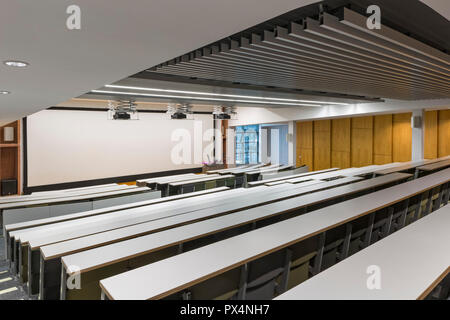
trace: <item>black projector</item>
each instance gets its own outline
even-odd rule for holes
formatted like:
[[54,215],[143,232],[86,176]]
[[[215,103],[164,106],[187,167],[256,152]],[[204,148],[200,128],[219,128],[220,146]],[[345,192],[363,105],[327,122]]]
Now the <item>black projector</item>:
[[114,112],[113,119],[116,120],[129,120],[131,117],[129,113],[125,112],[116,112],[115,114]]
[[214,117],[215,120],[229,120],[231,119],[231,115],[223,113],[219,114],[215,114]]
[[185,113],[177,112],[171,115],[171,119],[186,119],[187,117],[187,115]]

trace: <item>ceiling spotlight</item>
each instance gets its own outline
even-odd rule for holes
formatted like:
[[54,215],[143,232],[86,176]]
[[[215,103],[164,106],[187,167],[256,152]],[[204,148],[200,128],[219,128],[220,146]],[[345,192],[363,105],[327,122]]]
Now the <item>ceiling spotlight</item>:
[[0,89],[0,94],[2,95],[6,95],[11,93],[9,91],[1,90]]
[[21,68],[26,67],[30,64],[28,63],[23,61],[9,60],[8,61],[4,61],[4,64],[11,67],[16,67]]

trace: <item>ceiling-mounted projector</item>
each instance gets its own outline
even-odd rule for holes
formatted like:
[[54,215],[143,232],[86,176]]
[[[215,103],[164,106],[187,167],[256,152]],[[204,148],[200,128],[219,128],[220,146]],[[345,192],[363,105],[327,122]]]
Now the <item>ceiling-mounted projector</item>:
[[178,104],[180,105],[169,104],[168,108],[167,113],[170,117],[170,119],[179,120],[193,119],[193,116],[192,107],[186,104]]
[[215,120],[237,120],[237,114],[235,110],[235,107],[231,106],[214,106],[213,114]]
[[109,101],[108,120],[138,120],[138,113],[136,108],[137,104],[132,100],[119,100],[115,101]]
[[188,116],[184,113],[178,112],[176,112],[171,115],[171,119],[186,119],[187,117]]
[[215,120],[229,120],[231,119],[231,115],[223,113],[219,114],[215,114],[214,117]]

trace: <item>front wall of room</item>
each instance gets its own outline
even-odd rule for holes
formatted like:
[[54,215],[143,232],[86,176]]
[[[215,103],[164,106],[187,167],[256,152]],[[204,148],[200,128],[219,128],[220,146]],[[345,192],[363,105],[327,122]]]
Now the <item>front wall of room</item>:
[[[107,112],[103,111],[46,110],[27,117],[27,186],[29,187],[135,175],[142,175],[159,172],[202,167],[203,153],[208,152],[212,161],[213,148],[209,148],[213,141],[203,141],[205,131],[213,129],[213,120],[211,114],[194,114],[195,120],[169,120],[164,113],[139,113],[140,120],[120,121],[107,120]],[[173,162],[171,155],[175,147],[180,145],[180,141],[171,138],[178,128],[189,134],[188,144],[191,154],[187,163],[178,164]]]

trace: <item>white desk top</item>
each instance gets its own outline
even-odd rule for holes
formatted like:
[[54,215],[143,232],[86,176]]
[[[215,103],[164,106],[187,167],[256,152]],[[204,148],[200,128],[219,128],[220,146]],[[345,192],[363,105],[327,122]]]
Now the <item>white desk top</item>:
[[48,191],[42,191],[34,192],[30,195],[43,195],[55,193],[64,192],[70,192],[82,190],[87,190],[101,188],[107,187],[111,187],[118,186],[118,184],[116,183],[113,183],[109,184],[97,185],[93,186],[76,188],[63,189]]
[[[440,209],[372,245],[277,297],[276,300],[298,300],[321,299],[331,300],[340,299],[369,300],[381,299],[390,300],[394,299],[409,300],[423,298],[430,292],[430,287],[438,279],[450,271],[450,234],[449,230],[450,222],[450,205]],[[366,270],[371,264],[380,267],[381,283],[381,289],[368,289],[367,282],[369,275]]]
[[131,187],[110,191],[95,193],[88,194],[78,195],[67,194],[62,197],[56,197],[49,199],[44,199],[28,201],[0,204],[0,210],[7,209],[23,207],[41,205],[51,204],[61,202],[66,202],[83,200],[90,199],[105,198],[109,197],[142,192],[156,192],[146,187],[136,187]]
[[250,165],[241,165],[236,167],[224,169],[210,170],[206,172],[207,174],[222,173],[227,173],[234,170],[238,169],[242,169],[250,167]]
[[[379,166],[374,165],[360,168],[350,168],[338,170],[316,174],[311,178],[321,180],[336,178],[336,177],[353,176],[359,175],[361,171],[362,172],[370,171],[379,168]],[[290,183],[298,183],[304,181],[304,177],[299,177],[301,178],[287,179],[286,178],[285,182]]]
[[[265,164],[259,163],[261,164],[252,165],[238,166],[234,168],[225,169],[220,171],[219,174],[226,174],[233,173],[236,171],[249,170],[253,170],[262,167],[266,166],[266,164]],[[207,172],[208,174],[210,173],[208,172]]]
[[219,175],[215,176],[211,175],[207,175],[206,177],[203,177],[192,179],[169,183],[170,186],[178,186],[182,185],[199,183],[204,182],[216,180],[220,180],[230,178],[234,178],[234,175],[230,174],[231,175]]
[[157,182],[157,184],[169,184],[169,183],[182,181],[198,179],[210,177],[219,177],[222,175],[216,174],[209,175],[205,174],[193,174],[195,175],[182,177],[176,178],[170,178],[162,179]]
[[345,174],[347,176],[363,175],[372,174],[376,171],[399,166],[403,164],[402,163],[396,162],[397,163],[392,163],[381,165],[376,165],[359,168],[356,169],[349,173]]
[[275,164],[267,166],[263,164],[256,166],[242,169],[234,170],[228,173],[237,174],[244,173],[252,171],[254,171],[257,169],[263,170],[275,168],[279,167],[279,165],[277,164]]
[[[432,174],[421,178],[321,209],[224,240],[160,261],[100,281],[100,286],[110,299],[123,300],[133,299],[137,300],[156,299],[164,297],[219,274],[240,266],[256,258],[287,247],[292,244],[329,229],[353,220],[364,215],[434,187],[450,180],[450,168],[436,174]],[[277,202],[280,207],[275,210],[283,210],[286,202]],[[296,201],[292,199],[286,201]]]
[[266,173],[275,172],[286,169],[294,167],[291,165],[283,165],[281,166],[280,166],[272,168],[267,168],[269,169],[263,168],[251,171],[246,172],[245,174],[253,174]]
[[154,178],[142,179],[135,181],[138,183],[156,183],[160,181],[161,180],[170,179],[174,179],[186,177],[191,177],[197,175],[193,173],[187,173],[185,174],[176,175],[166,176],[156,177]]
[[277,193],[273,191],[251,195],[247,194],[243,197],[232,196],[227,199],[220,199],[217,201],[204,201],[196,205],[187,206],[183,205],[176,208],[167,207],[164,210],[151,208],[138,213],[123,214],[94,223],[83,221],[66,226],[61,226],[46,228],[44,236],[41,230],[16,234],[15,239],[19,238],[20,242],[23,244],[28,242],[33,251],[44,245],[68,240],[93,234],[152,221],[156,222],[154,232],[163,228],[172,228],[181,224],[192,223],[201,219],[208,219],[215,216],[230,213],[228,212],[242,210],[254,206],[261,205],[270,201],[276,201],[283,197],[293,197],[297,195],[297,191],[293,188],[290,192],[280,189]]
[[230,189],[227,187],[219,187],[216,188],[177,195],[154,199],[144,201],[136,202],[109,207],[93,210],[70,214],[54,217],[23,222],[13,224],[5,225],[4,228],[7,232],[22,229],[59,222],[82,218],[121,210],[139,207],[186,198],[224,191]]
[[327,172],[319,174],[318,174],[311,176],[302,177],[291,179],[287,179],[283,182],[288,183],[299,183],[305,181],[305,179],[308,179],[323,180],[338,177],[345,177],[340,173],[341,171],[342,170],[339,170],[335,171]]
[[[52,232],[51,236],[42,236],[42,230],[14,234],[15,238],[19,238],[22,243],[29,242],[30,247],[33,249],[49,244],[67,240],[92,234],[125,227],[150,221],[159,220],[154,225],[157,230],[163,228],[174,227],[182,224],[195,222],[201,219],[206,219],[232,211],[242,210],[251,206],[256,206],[290,197],[294,197],[299,195],[299,188],[303,188],[303,185],[286,185],[277,187],[267,188],[261,192],[251,191],[260,187],[248,189],[244,197],[231,197],[228,199],[221,199],[217,202],[212,201],[191,207],[183,206],[177,210],[174,207],[169,210],[157,210],[149,211],[129,217],[132,214],[117,216],[102,222],[90,223],[82,222],[77,224],[73,223],[68,226],[59,226],[50,230],[46,228],[46,232]],[[340,190],[327,195],[318,195],[310,204],[320,202],[327,198],[333,198],[341,196],[346,190]],[[347,181],[343,180],[329,184],[328,187],[354,181],[355,178],[351,178]],[[347,189],[347,193],[361,190],[362,186]],[[307,192],[315,191],[313,189]]]
[[422,160],[418,161],[413,161],[400,164],[402,165],[392,167],[390,168],[379,170],[374,172],[374,174],[379,175],[383,175],[392,173],[397,172],[413,169],[419,166],[426,164],[431,163],[430,160]]
[[[281,177],[268,179],[256,181],[249,182],[248,185],[250,186],[254,186],[263,185],[267,183],[282,181],[301,177],[310,176],[322,173],[334,171],[338,170],[338,168],[330,168],[332,169],[328,169],[316,171],[302,173],[288,176]],[[313,179],[313,177],[310,178]]]
[[442,161],[441,161],[425,165],[417,168],[418,170],[427,171],[431,171],[436,170],[450,166],[450,159]]
[[[152,221],[129,227],[126,227],[76,239],[57,243],[41,247],[41,251],[46,259],[76,251],[84,248],[104,243],[108,241],[117,241],[123,238],[134,236],[155,231],[158,228],[164,228],[192,221],[230,211],[235,211],[241,207],[229,202],[220,207],[206,208],[187,215],[170,217],[156,221]],[[284,199],[288,197],[293,197],[307,193],[312,192],[317,188],[319,190],[326,187],[322,186],[317,186],[318,182],[314,182],[316,186],[311,185],[293,189],[280,192],[275,196],[271,196],[266,202],[275,199]],[[253,201],[256,194],[248,200]],[[258,209],[264,207],[259,205]],[[252,201],[247,206],[252,205]],[[245,211],[238,211],[238,213]]]
[[340,171],[340,174],[344,176],[349,176],[364,175],[372,173],[375,171],[393,167],[401,165],[401,163],[395,162],[396,163],[392,163],[381,165],[371,165],[363,167],[357,168],[353,168],[345,169]]
[[450,157],[445,157],[441,158],[435,159],[430,160],[426,159],[423,160],[413,161],[401,163],[397,166],[393,166],[393,167],[382,170],[377,171],[373,172],[378,175],[381,175],[413,169],[418,167],[443,161],[449,158]]
[[24,195],[4,196],[0,196],[0,203],[3,203],[4,200],[18,200],[36,197],[36,198],[45,196],[54,195],[58,195],[62,193],[74,192],[86,190],[98,189],[110,187],[124,187],[124,185],[119,185],[115,183],[110,184],[100,185],[95,186],[85,187],[67,189],[63,189],[48,191],[44,191],[34,192],[28,195]]
[[[163,184],[168,184],[172,182],[185,181],[185,180],[191,180],[191,179],[199,179],[199,178],[207,177],[208,175],[205,174],[193,174],[188,176],[176,177],[175,178],[171,178],[171,177],[163,177],[163,178],[154,181],[148,182],[147,183],[155,183],[160,185],[163,185]],[[209,176],[214,176],[217,177],[221,175],[215,174],[214,175],[209,175]]]
[[[355,177],[345,178],[328,182],[312,181],[303,184],[297,188],[279,195],[280,199],[295,196],[290,200],[281,200],[278,202],[257,207],[227,215],[239,216],[241,218],[222,219],[216,220],[224,222],[220,226],[226,229],[233,226],[233,221],[237,225],[254,220],[258,220],[276,214],[281,214],[287,210],[297,209],[304,206],[308,206],[328,199],[378,186],[401,179],[405,178],[405,175],[399,174],[386,177],[367,180],[353,184],[354,188],[337,188],[330,192],[320,192],[318,191],[328,189],[342,184],[361,180],[363,178]],[[151,222],[129,227],[71,240],[41,247],[41,251],[45,259],[49,259],[93,247],[130,237],[155,231],[155,228],[165,228],[170,225],[186,223],[186,217],[178,217],[171,219],[160,220],[155,223]],[[196,212],[187,217],[194,220],[214,213],[212,208],[200,212]],[[93,268],[92,263],[107,258],[107,255],[93,259],[91,262],[85,261],[76,265],[89,265],[89,269]],[[283,211],[278,212],[273,210],[273,208],[279,208],[280,201],[290,205],[290,207],[285,206]],[[197,233],[197,237],[213,231],[207,228],[203,230],[196,227],[193,228],[197,231],[203,231],[203,233]],[[222,210],[230,210],[234,208],[231,203],[230,205],[220,208]],[[126,254],[123,252],[117,252],[117,254]],[[158,235],[165,231],[157,232]],[[129,249],[134,252],[134,248]],[[152,245],[149,241],[148,245]]]
[[[219,205],[220,201],[224,201],[233,197],[243,197],[244,193],[239,188],[219,193],[212,193],[194,197],[179,199],[174,201],[158,203],[146,206],[121,210],[94,216],[85,217],[73,220],[54,223],[49,225],[45,225],[33,227],[27,229],[12,231],[10,233],[10,237],[15,237],[16,240],[23,240],[23,242],[27,242],[29,238],[47,236],[51,234],[55,237],[71,230],[75,230],[83,227],[85,231],[90,230],[102,223],[125,221],[133,219],[132,222],[164,218],[172,214],[178,214],[213,206]],[[253,191],[248,190],[245,194],[249,194],[263,191],[267,186]]]
[[[237,212],[223,216],[156,233],[94,249],[64,257],[63,261],[66,266],[77,266],[82,273],[123,259],[152,251],[196,238],[211,234],[266,218],[277,214],[281,214],[285,211],[278,212],[274,209],[280,208],[277,202]],[[63,242],[41,247],[41,251],[44,259],[52,258],[107,243],[119,240],[130,236],[149,231],[150,223],[146,226],[142,225],[122,229]],[[316,183],[296,189],[296,194],[300,195],[332,187],[337,181],[327,182],[311,181]],[[350,181],[357,181],[361,178],[346,178]],[[297,203],[302,201],[302,197],[296,197]],[[309,203],[305,197],[304,205]],[[317,197],[312,201],[317,202]]]
[[111,191],[129,189],[136,188],[136,186],[118,185],[110,186],[98,188],[93,188],[78,190],[59,192],[51,192],[40,194],[35,195],[35,194],[10,197],[4,197],[0,199],[0,204],[17,203],[24,203],[32,201],[36,201],[50,199],[54,199],[63,198],[71,196],[78,196],[94,194],[107,192]]

